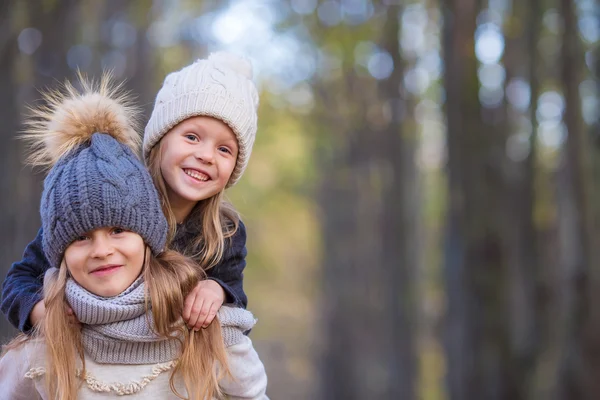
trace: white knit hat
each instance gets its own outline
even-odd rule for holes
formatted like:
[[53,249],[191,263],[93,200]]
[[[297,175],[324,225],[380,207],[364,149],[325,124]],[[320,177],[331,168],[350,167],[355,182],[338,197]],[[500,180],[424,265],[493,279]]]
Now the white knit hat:
[[210,55],[207,60],[198,60],[192,64],[168,75],[157,95],[155,106],[145,130],[143,145],[144,158],[147,162],[151,150],[169,130],[185,119],[196,116],[210,116],[225,122],[233,131],[237,138],[239,149],[237,162],[227,186],[231,186],[239,180],[248,163],[257,130],[257,120],[258,96],[256,88],[252,80],[252,64],[247,60],[227,52],[218,52]]

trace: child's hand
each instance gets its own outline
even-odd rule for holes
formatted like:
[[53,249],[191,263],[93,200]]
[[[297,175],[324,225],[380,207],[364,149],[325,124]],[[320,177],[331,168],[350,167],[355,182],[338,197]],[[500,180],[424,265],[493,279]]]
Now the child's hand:
[[[37,326],[43,319],[45,315],[46,311],[45,304],[43,300],[36,303],[30,314],[30,321],[33,326]],[[78,324],[80,323],[73,311],[71,307],[67,304],[65,304],[66,312],[68,317],[71,324]]]
[[29,317],[31,325],[36,327],[43,318],[46,312],[45,305],[44,301],[42,300],[35,304],[31,312]]
[[216,282],[212,280],[204,280],[199,282],[189,295],[186,298],[184,306],[183,318],[189,328],[198,331],[199,329],[208,327],[213,320],[225,299],[225,293],[222,287]]
[[64,306],[66,307],[66,311],[69,321],[70,324],[79,325],[80,323],[80,322],[74,313],[71,307],[67,304]]

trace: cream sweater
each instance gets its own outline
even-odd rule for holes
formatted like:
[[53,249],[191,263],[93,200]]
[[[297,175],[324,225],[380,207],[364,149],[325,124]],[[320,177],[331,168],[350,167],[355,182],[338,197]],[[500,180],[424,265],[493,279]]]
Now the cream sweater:
[[[132,365],[98,364],[86,355],[87,376],[82,381],[79,398],[83,400],[105,399],[123,395],[127,399],[142,399],[153,400],[178,399],[171,390],[169,384],[170,372],[174,362],[148,365]],[[46,393],[44,378],[44,364],[45,345],[43,340],[33,340],[19,348],[8,352],[0,361],[0,399],[15,400],[51,400]],[[253,399],[268,400],[266,393],[267,378],[264,367],[252,345],[251,339],[245,335],[240,342],[227,348],[229,366],[234,379],[225,379],[220,382],[221,389],[229,399]],[[180,384],[176,387],[179,392],[185,395],[184,385]]]

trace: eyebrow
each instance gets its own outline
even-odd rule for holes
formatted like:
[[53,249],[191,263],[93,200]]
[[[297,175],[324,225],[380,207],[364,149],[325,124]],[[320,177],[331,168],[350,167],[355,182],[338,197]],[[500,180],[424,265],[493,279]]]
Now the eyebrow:
[[237,140],[234,138],[228,138],[220,141],[222,142],[222,143],[235,145],[237,147],[238,145]]

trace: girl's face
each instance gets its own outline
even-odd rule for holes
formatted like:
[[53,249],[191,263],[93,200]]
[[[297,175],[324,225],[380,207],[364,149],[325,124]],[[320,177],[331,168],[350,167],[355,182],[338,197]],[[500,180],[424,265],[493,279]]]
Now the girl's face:
[[120,294],[132,284],[143,271],[145,245],[141,235],[115,227],[97,229],[82,236],[69,245],[64,254],[64,260],[71,275],[78,284],[93,294],[104,297],[112,297]]
[[238,153],[238,144],[234,133],[228,125],[221,121],[210,117],[198,116],[186,119],[170,130],[161,140],[161,148],[160,169],[166,185],[170,203],[175,214],[187,215],[198,201],[207,199],[219,193],[225,188],[236,165]]

